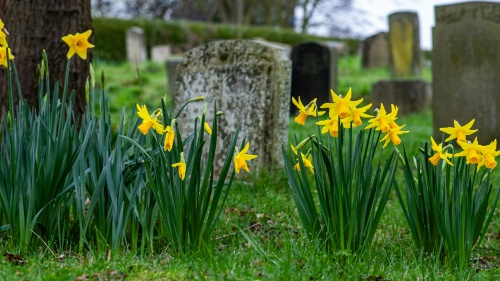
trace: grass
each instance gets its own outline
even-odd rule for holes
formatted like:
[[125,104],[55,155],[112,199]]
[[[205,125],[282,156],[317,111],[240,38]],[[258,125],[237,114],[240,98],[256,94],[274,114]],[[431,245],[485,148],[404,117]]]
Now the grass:
[[[500,276],[500,215],[497,211],[481,248],[475,253],[482,257],[474,267],[458,272],[440,268],[434,257],[426,258],[414,250],[410,234],[395,194],[391,195],[380,224],[373,245],[365,252],[354,255],[348,252],[325,253],[321,246],[308,241],[302,230],[291,192],[282,169],[276,168],[271,171],[261,171],[258,178],[251,175],[235,183],[230,192],[222,218],[211,242],[202,251],[182,256],[172,255],[170,249],[156,249],[155,253],[132,253],[108,259],[107,255],[88,252],[82,256],[71,250],[54,253],[48,247],[32,248],[29,255],[17,257],[7,245],[7,241],[16,237],[0,236],[0,253],[4,254],[0,261],[0,280],[214,280],[316,280],[320,279],[333,280],[339,279],[352,280],[413,280],[417,279],[442,280],[498,280]],[[139,81],[134,68],[125,64],[110,64],[95,62],[94,67],[98,73],[102,68],[106,76],[106,89],[112,103],[117,110],[125,106],[129,109],[135,102],[157,104],[157,100],[168,93],[164,66],[151,63],[139,66]],[[421,113],[400,117],[398,124],[406,124],[411,133],[401,136],[411,155],[416,153],[419,142],[427,141],[432,133],[432,112],[428,110]],[[365,87],[374,81],[386,77],[387,71],[383,69],[367,72],[356,68],[356,59],[349,57],[340,60],[340,85],[353,85],[354,97],[358,98],[356,87]],[[312,118],[308,119],[305,127],[295,124],[290,118],[289,140],[296,132],[299,140],[317,131]],[[500,179],[498,168],[493,171],[493,185],[500,186]]]

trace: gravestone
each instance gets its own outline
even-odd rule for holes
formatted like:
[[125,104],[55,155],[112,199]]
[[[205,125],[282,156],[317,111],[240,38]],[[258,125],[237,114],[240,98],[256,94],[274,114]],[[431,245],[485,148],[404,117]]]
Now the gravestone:
[[[330,88],[337,92],[337,79],[338,57],[335,47],[319,43],[314,42],[312,43],[304,43],[293,48],[292,53],[292,85],[291,96],[297,99],[298,95],[305,105],[317,97],[317,104],[320,105],[327,102],[331,102]],[[294,116],[297,112],[297,107],[291,103],[290,112]]]
[[433,60],[432,64],[433,86],[433,118],[434,136],[441,138],[439,128],[453,126],[453,119],[457,120],[462,126],[468,123],[471,119],[475,119],[474,128],[479,130],[473,135],[478,137],[479,143],[486,144],[496,138],[500,138],[500,55],[499,51],[500,43],[500,3],[486,2],[468,2],[459,4],[435,6],[435,25],[433,29]]
[[171,57],[171,49],[169,45],[156,45],[158,46],[153,46],[151,49],[151,60],[157,62],[165,62],[170,55]]
[[386,107],[390,107],[390,103],[398,106],[400,115],[417,112],[429,106],[432,102],[432,89],[428,83],[420,79],[421,73],[421,62],[422,58],[420,46],[418,15],[414,12],[400,12],[389,15],[389,62],[391,73],[391,79],[379,81],[378,83],[372,85],[372,101],[374,105],[378,107],[382,103]]
[[361,61],[363,69],[371,69],[381,67],[387,67],[389,63],[389,50],[388,37],[387,32],[381,32],[366,38],[362,41],[362,47]]
[[376,84],[372,85],[372,103],[374,107],[380,107],[381,102],[386,109],[390,109],[391,104],[397,105],[399,109],[398,116],[402,116],[414,112],[420,111],[430,106],[432,98],[432,88],[431,84],[422,80],[415,80],[402,79],[398,80],[386,80],[378,81]]
[[[290,95],[291,62],[282,48],[269,43],[260,43],[249,40],[226,40],[207,43],[186,52],[183,61],[177,66],[175,103],[178,110],[188,99],[203,95],[208,103],[208,118],[209,124],[214,117],[213,108],[213,102],[217,101],[217,109],[224,112],[223,116],[218,117],[219,135],[214,166],[215,172],[219,171],[222,166],[226,156],[225,151],[229,145],[231,135],[240,124],[239,147],[243,138],[250,143],[249,154],[257,154],[258,158],[252,160],[250,170],[268,169],[277,164],[282,164],[281,145],[287,143]],[[202,115],[203,103],[197,102],[188,105],[178,119],[185,136],[193,132],[194,118]]]
[[399,12],[389,15],[389,35],[390,57],[390,63],[391,77],[396,78],[403,78],[420,77],[422,70],[421,71],[422,57],[420,46],[419,21],[417,13],[413,12]]
[[167,72],[166,70],[168,84],[169,94],[170,101],[174,108],[175,108],[176,86],[176,69],[178,65],[182,62],[183,58],[184,57],[180,57],[176,56],[174,57],[170,57],[166,59],[166,66]]
[[258,38],[251,39],[256,42],[261,43],[267,44],[268,43],[273,44],[282,48],[283,48],[287,56],[287,58],[291,58],[292,47],[290,45],[278,42],[268,41],[262,38],[256,37]]
[[143,29],[136,27],[132,27],[126,31],[126,43],[127,57],[127,61],[132,64],[145,62],[147,58],[146,45],[145,35]]

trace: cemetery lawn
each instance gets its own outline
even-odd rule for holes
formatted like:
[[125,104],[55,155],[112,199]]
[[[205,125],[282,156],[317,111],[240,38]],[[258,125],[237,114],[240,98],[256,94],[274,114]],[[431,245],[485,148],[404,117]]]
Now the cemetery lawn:
[[[278,168],[271,171],[261,171],[259,178],[246,174],[244,180],[235,182],[232,186],[222,215],[212,239],[201,252],[178,256],[168,249],[155,248],[155,252],[141,251],[134,253],[125,251],[109,259],[108,254],[87,252],[82,255],[74,251],[61,252],[45,247],[31,249],[29,254],[17,255],[16,251],[7,247],[6,240],[16,238],[3,236],[0,240],[0,280],[254,280],[334,280],[338,279],[355,280],[414,280],[418,279],[441,280],[500,280],[500,212],[497,210],[480,249],[474,253],[481,258],[469,269],[459,272],[439,267],[435,257],[427,258],[414,249],[409,230],[394,192],[389,199],[373,243],[367,251],[354,255],[348,252],[325,253],[321,245],[310,243],[301,228],[294,201],[283,170]],[[124,64],[105,64],[97,62],[93,64],[97,74],[103,69],[106,76],[106,87],[112,106],[120,109],[127,105],[127,113],[133,112],[133,102],[157,104],[157,99],[168,93],[164,64],[149,64],[139,67],[141,83],[137,80],[134,68]],[[411,133],[401,136],[408,152],[414,155],[420,142],[428,141],[432,131],[432,113],[428,110],[421,113],[398,118],[398,124],[404,124]],[[352,85],[355,98],[357,85],[365,85],[377,81],[385,70],[381,69],[371,74],[371,78],[361,81],[363,74],[361,70],[352,69],[349,83],[340,81],[341,85]],[[289,139],[294,140],[293,132],[298,132],[298,140],[317,132],[313,118],[308,119],[305,127],[295,124],[292,116],[290,120]],[[500,186],[500,171],[498,167],[491,174],[496,191]],[[403,175],[400,170],[397,174],[397,180],[403,185]],[[343,61],[340,65],[355,65],[352,61]],[[354,79],[359,74],[359,80]]]

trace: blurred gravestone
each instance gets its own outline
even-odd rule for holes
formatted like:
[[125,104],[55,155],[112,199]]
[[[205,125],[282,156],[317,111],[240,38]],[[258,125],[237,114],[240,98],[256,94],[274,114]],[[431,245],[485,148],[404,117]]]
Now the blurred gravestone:
[[[240,124],[239,147],[243,138],[250,143],[249,153],[258,154],[258,158],[252,161],[252,166],[266,169],[282,163],[281,145],[287,143],[289,114],[291,63],[283,49],[273,44],[239,40],[227,40],[211,42],[190,50],[184,54],[184,60],[177,66],[176,83],[176,109],[180,108],[188,99],[201,95],[205,96],[209,110],[208,115],[209,121],[214,118],[213,107],[213,102],[217,101],[217,110],[223,111],[224,115],[218,117],[219,131],[219,136],[214,166],[216,173],[220,170],[226,157],[225,151],[229,145],[231,135]],[[179,123],[184,135],[192,133],[195,116],[202,116],[203,104],[198,102],[188,105],[179,118]]]
[[500,42],[500,3],[484,2],[469,2],[435,7],[435,20],[436,24],[433,30],[433,103],[433,114],[434,136],[441,138],[439,128],[453,126],[453,118],[463,125],[474,118],[479,142],[486,144],[496,138],[500,138],[500,56],[499,52]]
[[126,31],[126,42],[127,58],[128,62],[133,64],[145,62],[147,58],[146,45],[145,35],[143,29],[136,27],[132,27]]
[[165,62],[167,59],[171,54],[171,49],[169,45],[156,45],[158,46],[153,46],[151,49],[151,60],[157,62]]
[[421,64],[422,56],[420,46],[419,22],[417,13],[413,12],[398,12],[389,15],[389,35],[390,57],[390,64],[391,76],[394,78],[402,78],[421,77]]
[[176,69],[178,65],[182,62],[183,58],[184,57],[180,57],[176,56],[177,57],[170,57],[166,59],[166,69],[169,93],[169,96],[171,104],[175,107],[176,87]]
[[367,38],[363,40],[362,45],[362,53],[361,57],[362,63],[362,67],[365,69],[369,69],[381,67],[387,67],[389,63],[389,46],[386,32],[381,32]]
[[380,81],[372,85],[372,103],[378,108],[382,102],[385,108],[390,108],[391,103],[399,107],[399,116],[413,112],[417,112],[429,106],[432,102],[432,88],[430,84],[420,79],[421,73],[421,53],[419,35],[419,30],[418,15],[414,12],[400,12],[389,15],[389,51],[391,75],[391,79]]
[[283,48],[287,56],[287,58],[290,58],[291,56],[292,47],[290,45],[278,42],[268,41],[262,38],[257,37],[257,38],[252,39],[252,41],[256,41],[255,42],[267,44],[268,43],[273,44],[282,48]]
[[417,112],[429,107],[432,97],[432,93],[431,84],[422,80],[409,80],[402,79],[398,80],[382,80],[373,85],[372,102],[378,108],[382,102],[384,107],[389,110],[391,104],[397,105],[399,109],[398,115],[401,116],[413,112]]
[[[330,88],[337,92],[337,76],[338,60],[336,48],[330,45],[326,45],[321,43],[306,43],[294,47],[292,51],[292,85],[291,96],[296,98],[300,96],[301,100],[305,105],[317,97],[317,105],[331,101]],[[295,105],[291,104],[290,111],[293,116],[297,111]]]

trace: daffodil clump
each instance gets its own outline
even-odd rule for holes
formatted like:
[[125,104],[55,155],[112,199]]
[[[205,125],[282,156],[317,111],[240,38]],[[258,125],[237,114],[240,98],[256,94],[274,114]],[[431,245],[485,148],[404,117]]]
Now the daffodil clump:
[[463,127],[455,119],[453,127],[439,128],[447,136],[442,143],[438,143],[431,137],[430,149],[427,143],[419,149],[421,153],[412,159],[404,152],[402,159],[405,178],[405,190],[406,196],[402,196],[403,192],[395,181],[396,192],[411,230],[414,243],[419,251],[439,256],[443,264],[452,268],[464,268],[470,265],[473,252],[478,246],[484,237],[497,203],[500,193],[496,193],[491,210],[488,204],[493,191],[490,181],[490,171],[498,165],[495,159],[500,153],[497,149],[497,139],[493,140],[487,145],[478,144],[477,136],[472,142],[468,137],[475,133],[478,129],[472,129],[475,120],[473,119]]
[[[292,102],[299,108],[299,115],[294,119],[296,123],[304,125],[308,117],[314,118],[318,129],[318,134],[310,136],[296,144],[291,144],[291,155],[283,148],[283,154],[285,161],[285,169],[303,227],[311,239],[318,239],[334,250],[349,251],[356,251],[368,246],[372,240],[382,212],[386,204],[394,177],[397,160],[394,148],[388,157],[381,157],[380,151],[392,143],[395,147],[402,142],[400,135],[408,132],[396,123],[398,110],[397,106],[391,105],[391,112],[387,113],[382,103],[379,108],[369,112],[372,104],[362,105],[363,99],[353,100],[351,88],[344,97],[331,91],[332,101],[318,106],[315,98],[304,106],[300,98],[292,98]],[[318,195],[318,200],[314,200],[314,193]],[[365,122],[364,129],[355,128],[363,126]],[[314,177],[314,186],[310,181]],[[319,202],[319,213],[316,206]]]

